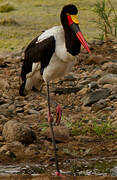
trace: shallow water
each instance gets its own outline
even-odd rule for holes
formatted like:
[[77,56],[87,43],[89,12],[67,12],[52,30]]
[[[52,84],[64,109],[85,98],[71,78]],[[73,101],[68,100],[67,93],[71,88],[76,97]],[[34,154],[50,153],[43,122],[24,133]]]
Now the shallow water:
[[[72,160],[67,161],[63,164],[63,168],[61,171],[62,174],[76,176],[85,176],[89,175],[102,176],[106,176],[108,175],[117,177],[117,158],[113,157],[109,158],[105,157],[107,158],[94,158],[86,160],[84,159],[80,159],[76,160],[70,159]],[[43,166],[38,164],[20,164],[16,165],[0,165],[0,175],[2,176],[6,175],[19,174],[28,174],[34,176],[39,175],[43,173],[46,173],[54,175],[55,173],[55,171],[50,172],[50,167],[49,169],[48,165]]]

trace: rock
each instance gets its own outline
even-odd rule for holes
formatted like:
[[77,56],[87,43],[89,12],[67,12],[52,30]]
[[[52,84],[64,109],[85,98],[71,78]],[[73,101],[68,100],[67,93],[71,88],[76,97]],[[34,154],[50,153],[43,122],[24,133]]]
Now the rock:
[[24,148],[24,146],[21,142],[17,141],[12,141],[14,142],[9,143],[9,147],[12,149],[20,149]]
[[3,145],[0,149],[0,154],[5,153],[9,150],[7,145]]
[[104,99],[108,97],[109,96],[111,91],[109,90],[111,89],[97,89],[99,90],[95,90],[95,91],[90,93],[85,96],[82,100],[84,106],[89,106],[100,100],[100,99]]
[[78,93],[78,95],[82,95],[81,96],[86,94],[88,90],[88,88],[85,88],[81,89]]
[[84,85],[83,86],[88,84],[88,82],[89,84],[91,80],[88,78],[87,79],[80,82],[80,85]]
[[32,109],[31,109],[27,111],[29,112],[27,113],[32,114],[37,114],[38,116],[39,112],[39,111]]
[[116,110],[111,114],[111,118],[115,118],[117,121],[117,110]]
[[[3,114],[2,116],[3,111],[2,110],[0,117],[0,124],[4,124],[8,121],[8,117],[7,119]],[[3,130],[3,127],[2,128]]]
[[38,146],[34,144],[31,144],[26,148],[25,153],[29,154],[31,153],[35,154],[33,153],[38,153],[39,149],[39,147]]
[[22,143],[23,144],[27,144],[25,145],[33,143],[34,140],[36,140],[36,136],[34,132],[26,125],[22,123],[20,123],[14,120],[9,120],[11,121],[6,122],[3,128],[2,134],[5,140],[8,142],[18,141]]
[[13,111],[14,111],[16,107],[15,108],[15,104],[12,104],[8,106],[8,110],[12,112]]
[[[63,142],[67,142],[69,139],[69,131],[67,127],[63,126],[53,126],[55,138],[56,141]],[[49,129],[48,127],[45,133],[44,131],[44,135],[48,138],[51,139],[50,127]]]
[[91,109],[94,111],[98,111],[102,109],[107,106],[107,101],[103,99],[102,99],[97,102],[98,103],[93,104]]
[[9,88],[9,85],[6,79],[0,77],[0,89],[4,90]]
[[105,75],[98,80],[98,83],[102,85],[107,84],[117,84],[117,75],[115,74],[107,74]]
[[98,86],[97,82],[93,81],[89,83],[88,86],[89,89],[94,89],[98,88]]
[[0,124],[0,134],[2,134],[3,126],[3,124]]
[[0,136],[0,142],[3,142],[4,140],[3,136]]
[[105,73],[100,69],[96,69],[96,70],[92,72],[92,76],[95,76],[100,77]]
[[16,156],[13,152],[9,151],[8,151],[4,154],[7,156],[13,159],[17,158],[16,157]]
[[107,63],[105,63],[102,67],[101,69],[104,71],[107,71],[108,73],[117,74],[117,63],[109,62]]
[[101,64],[108,61],[107,60],[106,58],[105,58],[101,55],[96,55],[92,54],[94,55],[90,55],[86,62],[86,64],[91,64],[96,63],[97,64]]
[[55,93],[55,96],[57,94],[62,95],[60,94],[64,94],[77,93],[80,89],[81,91],[82,86],[78,86],[80,87],[67,88],[54,88],[56,89],[51,92]]

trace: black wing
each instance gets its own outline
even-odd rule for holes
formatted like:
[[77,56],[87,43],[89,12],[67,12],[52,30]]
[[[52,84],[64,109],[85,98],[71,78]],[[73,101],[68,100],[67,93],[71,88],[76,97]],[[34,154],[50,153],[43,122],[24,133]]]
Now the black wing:
[[43,72],[43,70],[49,63],[52,56],[55,51],[55,41],[54,36],[50,36],[50,37],[45,39],[42,41],[38,43],[37,42],[38,37],[35,38],[27,47],[25,51],[25,55],[24,60],[22,67],[21,76],[23,81],[27,80],[26,79],[26,74],[27,74],[32,71],[32,66],[33,62],[39,62],[40,60],[41,66],[41,72]]

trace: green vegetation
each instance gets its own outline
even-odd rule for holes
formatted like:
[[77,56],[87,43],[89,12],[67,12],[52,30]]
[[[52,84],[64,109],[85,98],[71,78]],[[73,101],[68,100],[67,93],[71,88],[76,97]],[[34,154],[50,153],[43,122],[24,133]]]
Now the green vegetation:
[[39,128],[40,128],[42,132],[45,132],[48,127],[48,123],[49,122],[45,121],[39,124]]
[[92,131],[98,136],[102,136],[102,137],[107,135],[111,133],[112,130],[111,123],[107,121],[108,122],[103,122],[100,124],[99,124],[95,121],[94,120],[92,127]]
[[112,36],[117,37],[117,16],[115,8],[111,1],[109,0],[105,1],[107,0],[101,0],[101,2],[96,1],[98,2],[96,2],[94,12],[97,14],[98,18],[96,21],[94,21],[98,26],[101,31],[100,38],[102,39],[107,38],[111,35]]
[[111,137],[111,138],[115,136],[116,132],[114,135],[114,128],[112,128],[111,122],[112,121],[107,119],[109,118],[100,117],[100,120],[96,119],[98,118],[89,117],[91,116],[87,116],[81,119],[76,120],[78,121],[73,121],[69,119],[67,122],[67,127],[70,129],[71,135],[75,136],[82,135],[87,135],[92,136],[92,134],[98,137],[109,137],[107,138]]

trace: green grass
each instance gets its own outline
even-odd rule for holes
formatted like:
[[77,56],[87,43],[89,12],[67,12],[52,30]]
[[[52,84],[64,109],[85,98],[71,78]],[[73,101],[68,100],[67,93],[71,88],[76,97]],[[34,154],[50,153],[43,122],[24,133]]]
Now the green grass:
[[96,21],[94,21],[97,25],[98,27],[101,31],[100,38],[103,39],[109,38],[109,36],[117,37],[117,16],[116,12],[115,7],[111,1],[109,0],[101,0],[99,3],[98,0],[95,4],[95,7],[94,12],[97,14],[98,18]]
[[116,135],[117,133],[114,133],[114,129],[111,124],[112,123],[110,119],[107,118],[109,117],[100,117],[100,120],[97,119],[99,118],[87,116],[86,117],[74,121],[72,120],[64,117],[64,120],[66,120],[66,124],[69,129],[72,136],[86,135],[93,136],[91,135],[98,137],[105,137],[112,138],[116,137]]
[[[96,15],[93,11],[94,7],[94,0],[86,0],[82,1],[78,0],[50,0],[18,0],[13,0],[8,2],[14,7],[14,10],[9,12],[4,12],[0,13],[0,22],[3,18],[7,23],[8,19],[12,19],[17,22],[20,26],[16,26],[16,25],[12,23],[11,25],[6,23],[5,24],[1,23],[0,24],[0,52],[9,51],[13,51],[13,52],[21,49],[27,45],[34,37],[38,35],[44,30],[56,25],[60,25],[60,12],[63,6],[67,4],[72,3],[76,5],[78,7],[79,11],[79,17],[80,27],[86,39],[89,40],[94,39],[94,37],[98,36],[99,32],[99,29],[95,26],[97,25],[91,22],[96,19]],[[116,11],[117,9],[117,2],[116,0],[112,0],[112,2],[115,6]],[[6,3],[6,1],[4,0],[0,0],[0,5]]]

